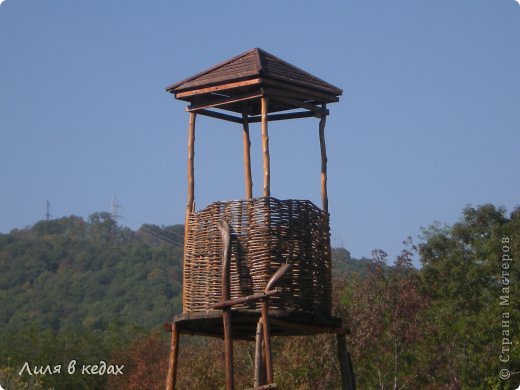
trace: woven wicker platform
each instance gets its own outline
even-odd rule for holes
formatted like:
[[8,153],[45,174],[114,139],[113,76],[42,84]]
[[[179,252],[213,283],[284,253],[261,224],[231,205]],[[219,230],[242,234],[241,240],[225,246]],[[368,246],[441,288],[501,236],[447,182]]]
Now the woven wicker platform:
[[[232,237],[231,252],[231,298],[243,297],[263,292],[269,279],[284,262],[292,265],[291,272],[283,278],[277,286],[283,291],[270,299],[270,309],[286,313],[301,312],[326,316],[330,315],[331,307],[331,272],[329,215],[307,200],[280,200],[270,197],[214,203],[203,210],[189,214],[184,264],[184,305],[183,309],[184,313],[207,311],[215,304],[222,300],[222,241],[217,225],[219,221],[224,220],[230,225]],[[260,310],[260,302],[253,302],[235,306],[235,310]]]

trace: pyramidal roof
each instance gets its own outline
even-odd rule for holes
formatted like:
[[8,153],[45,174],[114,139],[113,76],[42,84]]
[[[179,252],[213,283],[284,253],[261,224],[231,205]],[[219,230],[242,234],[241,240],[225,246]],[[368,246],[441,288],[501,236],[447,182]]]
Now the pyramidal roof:
[[259,79],[258,84],[262,84],[262,79],[272,79],[287,84],[304,87],[331,95],[337,96],[343,94],[341,89],[293,65],[259,48],[254,48],[175,84],[171,85],[166,88],[167,92],[175,93],[218,85],[253,79]]

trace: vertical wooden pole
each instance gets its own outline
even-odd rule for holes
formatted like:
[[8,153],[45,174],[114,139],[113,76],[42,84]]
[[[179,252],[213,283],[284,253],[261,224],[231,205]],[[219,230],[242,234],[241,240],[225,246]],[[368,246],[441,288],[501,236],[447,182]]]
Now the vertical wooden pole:
[[[195,140],[195,134],[196,112],[190,112],[188,132],[188,154],[187,175],[188,181],[187,198],[187,202],[185,219],[184,242],[184,258],[186,258],[187,248],[187,242],[189,227],[189,219],[191,214],[194,210],[194,158],[195,152],[194,148]],[[182,297],[183,311],[185,307],[186,297],[186,283],[184,271],[184,263],[183,266],[183,272]]]
[[247,106],[248,105],[244,104],[242,116],[243,124],[243,146],[244,164],[245,186],[245,191],[246,199],[252,199],[252,188],[253,186],[251,170],[250,150],[251,142],[250,143],[249,127],[247,110]]
[[261,119],[262,137],[263,159],[264,182],[263,185],[263,196],[268,198],[271,194],[270,189],[270,163],[269,146],[268,123],[268,98],[265,96],[261,96]]
[[[231,238],[229,225],[223,220],[218,226],[221,233],[223,246],[222,277],[222,300],[230,300],[230,273],[231,251]],[[234,390],[234,378],[233,355],[233,345],[230,307],[226,307],[223,311],[223,320],[224,332],[225,352],[226,374],[226,390]]]
[[179,338],[180,332],[175,323],[172,323],[172,331],[170,349],[168,369],[166,385],[166,390],[174,390],[175,388],[178,360]]
[[[322,114],[319,124],[319,133],[321,156],[321,189],[322,205],[322,209],[326,212],[328,212],[328,205],[327,182],[327,156],[325,138],[326,114]],[[326,104],[321,105],[325,111],[326,108]]]
[[196,112],[190,112],[189,124],[188,137],[188,169],[187,173],[188,179],[188,192],[187,207],[187,211],[192,212],[194,209],[194,157],[195,153],[194,148],[195,138],[195,134]]
[[225,339],[225,352],[226,374],[226,390],[234,390],[234,378],[233,355],[233,344],[231,326],[231,316],[230,309],[226,308],[223,312],[224,337]]
[[265,353],[265,364],[267,375],[267,384],[271,384],[274,383],[274,379],[272,361],[272,355],[270,341],[270,328],[268,312],[268,306],[269,298],[265,298],[262,304],[262,316],[263,334]]
[[352,366],[349,355],[347,350],[346,337],[344,334],[337,334],[338,356],[340,365],[340,369],[342,385],[341,390],[355,390],[355,381]]
[[265,371],[263,355],[263,339],[262,318],[260,318],[257,324],[256,336],[254,369],[254,386],[255,388],[259,386],[264,384],[264,373]]

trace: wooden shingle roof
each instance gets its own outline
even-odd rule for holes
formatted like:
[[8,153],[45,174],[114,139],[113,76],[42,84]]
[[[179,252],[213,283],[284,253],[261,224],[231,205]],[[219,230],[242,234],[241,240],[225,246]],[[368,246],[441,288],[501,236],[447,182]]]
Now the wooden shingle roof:
[[259,48],[254,48],[210,68],[167,87],[166,91],[172,93],[177,98],[191,103],[187,111],[197,111],[208,114],[206,109],[211,108],[230,111],[243,114],[245,101],[247,114],[253,116],[260,114],[260,96],[270,96],[269,112],[278,112],[302,108],[317,115],[323,113],[325,109],[319,108],[324,104],[339,101],[338,97],[343,93],[341,89]]
[[270,78],[291,84],[303,86],[337,96],[343,94],[341,89],[295,66],[259,48],[255,48],[230,59],[166,88],[168,92],[174,93],[226,83],[260,77]]

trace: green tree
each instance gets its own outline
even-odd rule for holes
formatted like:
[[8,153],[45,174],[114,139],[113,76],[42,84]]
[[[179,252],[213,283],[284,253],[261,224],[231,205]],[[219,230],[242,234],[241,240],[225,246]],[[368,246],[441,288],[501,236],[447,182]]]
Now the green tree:
[[[501,368],[507,367],[513,372],[520,372],[520,350],[518,342],[520,338],[520,291],[511,292],[508,308],[500,306],[500,296],[502,292],[502,267],[503,241],[509,241],[508,252],[514,260],[506,266],[511,289],[517,288],[520,274],[520,213],[517,208],[508,218],[505,209],[488,204],[476,208],[466,207],[459,222],[450,227],[435,224],[424,230],[424,242],[419,246],[422,268],[423,291],[430,297],[431,305],[426,317],[431,326],[429,336],[425,341],[425,366],[429,367],[431,383],[443,383],[451,388],[475,388],[486,384],[492,388],[508,388],[508,383],[501,380],[498,375]],[[505,365],[499,361],[502,339],[502,311],[506,311],[510,314],[508,331],[514,341],[510,361]]]

